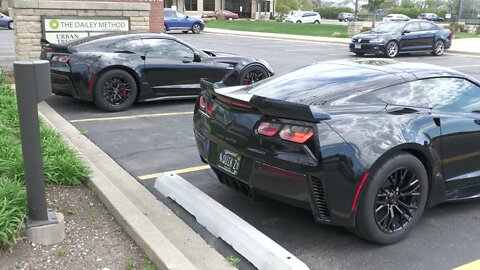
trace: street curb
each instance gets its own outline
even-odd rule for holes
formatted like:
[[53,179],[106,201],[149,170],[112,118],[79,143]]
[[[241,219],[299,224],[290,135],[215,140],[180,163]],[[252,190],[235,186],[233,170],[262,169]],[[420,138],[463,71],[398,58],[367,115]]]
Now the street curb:
[[310,269],[304,263],[271,239],[216,201],[204,193],[184,179],[173,172],[166,172],[159,177],[156,181],[154,187],[165,196],[174,200],[196,218],[197,222],[203,226],[215,236],[222,239],[233,247],[238,252],[252,263],[259,269],[286,270],[306,270]]
[[[350,43],[351,38],[342,38],[322,37],[308,36],[298,35],[280,34],[260,32],[238,31],[234,30],[230,30],[211,28],[205,28],[204,32],[208,33],[230,35],[248,37],[253,37],[267,39],[272,39],[311,42],[330,44],[339,45],[346,45]],[[473,52],[457,50],[447,49],[446,53],[460,54],[472,56],[480,56],[480,52]]]
[[217,251],[209,246],[206,242],[169,209],[159,201],[135,179],[125,171],[105,153],[77,130],[73,125],[63,118],[44,101],[38,105],[40,114],[45,121],[62,134],[66,140],[79,154],[91,169],[91,176],[88,184],[95,191],[97,196],[108,209],[123,228],[148,256],[158,269],[186,270],[203,269],[233,269]]

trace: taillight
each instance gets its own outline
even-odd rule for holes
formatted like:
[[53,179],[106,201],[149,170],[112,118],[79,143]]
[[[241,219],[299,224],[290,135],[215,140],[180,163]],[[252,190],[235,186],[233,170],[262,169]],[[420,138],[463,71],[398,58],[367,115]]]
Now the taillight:
[[205,112],[206,110],[207,115],[211,116],[213,109],[213,103],[211,101],[207,101],[207,106]]
[[206,103],[207,105],[206,99],[202,96],[200,96],[199,102],[199,106],[200,110],[205,111],[206,105],[207,107]]
[[292,125],[283,125],[279,123],[261,122],[257,128],[257,132],[262,135],[272,137],[277,134],[281,139],[297,143],[304,143],[313,136],[314,132],[311,127]]
[[257,129],[258,133],[267,136],[274,136],[280,130],[281,126],[281,124],[275,123],[265,122],[261,122]]
[[60,55],[53,55],[51,58],[52,61],[55,61],[63,63],[67,63],[69,62],[69,58],[68,56]]
[[279,134],[280,138],[284,139],[285,140],[294,142],[299,143],[303,143],[307,141],[313,134],[313,129],[309,127],[298,126],[290,125],[285,125]]
[[204,96],[200,96],[199,103],[199,109],[204,112],[210,117],[213,111],[213,102],[209,100],[205,97]]

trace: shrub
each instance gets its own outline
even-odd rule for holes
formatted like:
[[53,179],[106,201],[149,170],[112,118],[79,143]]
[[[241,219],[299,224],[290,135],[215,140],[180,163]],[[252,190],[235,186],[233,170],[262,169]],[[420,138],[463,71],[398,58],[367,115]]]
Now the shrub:
[[23,186],[20,182],[12,181],[2,177],[0,180],[0,247],[5,247],[9,244],[16,241],[16,237],[21,227],[26,214],[26,194]]
[[366,26],[362,27],[361,32],[368,32],[372,30],[372,28],[370,27],[364,27]]
[[388,14],[403,14],[411,18],[415,18],[422,13],[433,13],[437,14],[437,15],[445,18],[445,14],[449,11],[441,9],[427,9],[413,8],[393,7],[388,12]]
[[347,12],[348,13],[353,13],[353,11],[351,8],[345,7],[321,7],[313,10],[317,12],[321,15],[322,19],[337,19],[338,14],[341,13]]

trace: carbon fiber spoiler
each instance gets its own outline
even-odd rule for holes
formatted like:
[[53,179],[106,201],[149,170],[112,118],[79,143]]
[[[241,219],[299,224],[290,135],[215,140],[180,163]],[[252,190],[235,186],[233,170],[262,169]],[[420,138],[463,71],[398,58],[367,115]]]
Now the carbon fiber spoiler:
[[[298,120],[317,123],[322,121],[332,119],[329,115],[321,110],[316,106],[302,104],[279,100],[261,96],[253,95],[250,100],[249,103],[253,108],[265,115]],[[202,90],[205,90],[205,93],[208,97],[213,98],[217,95],[215,89],[226,87],[222,82],[212,83],[205,79],[201,79],[200,85]]]
[[42,38],[40,43],[43,50],[47,52],[67,53],[74,53],[75,51],[71,46],[60,44],[51,43],[45,39]]

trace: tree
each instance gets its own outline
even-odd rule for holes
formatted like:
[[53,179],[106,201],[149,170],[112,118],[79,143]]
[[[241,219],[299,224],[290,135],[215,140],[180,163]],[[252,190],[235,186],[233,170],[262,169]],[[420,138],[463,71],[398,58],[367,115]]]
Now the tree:
[[386,0],[369,0],[368,2],[368,6],[371,11],[373,12],[372,21],[372,28],[376,27],[375,26],[376,16],[381,5],[385,3]]
[[401,7],[406,8],[414,8],[415,6],[415,4],[413,0],[402,0],[401,3]]
[[275,9],[278,13],[279,12],[286,14],[290,12],[292,10],[298,10],[300,7],[300,1],[298,0],[276,0],[276,5]]

